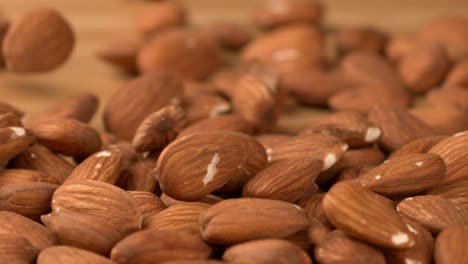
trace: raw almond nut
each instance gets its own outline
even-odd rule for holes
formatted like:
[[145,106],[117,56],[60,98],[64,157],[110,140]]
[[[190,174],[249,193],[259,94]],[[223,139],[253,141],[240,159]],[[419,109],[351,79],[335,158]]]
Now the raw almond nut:
[[386,57],[393,63],[397,64],[400,60],[418,44],[418,41],[415,36],[411,35],[403,35],[401,36],[392,36],[387,45],[386,44],[385,53]]
[[310,258],[305,251],[304,251],[299,247],[285,240],[275,239],[263,239],[239,244],[230,247],[223,253],[223,260],[232,263],[252,263],[265,264],[272,263],[285,264],[289,263],[306,264],[311,264],[312,262]]
[[[369,148],[354,149],[346,151],[341,158],[335,165],[330,168],[329,172],[338,172],[343,170],[347,168],[358,168],[360,169],[366,167],[366,168],[370,167],[374,167],[380,165],[384,161],[385,157],[384,153],[376,148],[369,147]],[[321,176],[317,179],[319,180]]]
[[468,242],[468,226],[455,225],[447,228],[437,237],[435,247],[435,259],[436,263],[444,264],[453,263],[464,263],[468,261],[468,257],[466,249]]
[[170,71],[181,75],[188,79],[198,80],[207,78],[223,64],[221,51],[215,41],[200,34],[183,29],[172,29],[163,32],[145,44],[140,51],[138,55],[137,61],[139,69],[143,72],[147,72]]
[[149,217],[145,222],[144,227],[145,229],[166,230],[174,231],[179,232],[186,232],[195,235],[200,235],[200,228],[198,222],[200,214],[209,208],[210,204],[203,203],[197,202],[186,202],[184,203],[177,204],[165,209],[160,212]]
[[389,150],[394,150],[413,140],[424,137],[435,135],[435,131],[428,125],[408,112],[403,109],[381,105],[380,105],[373,108],[373,109],[369,114],[369,120],[377,125],[382,130],[382,134],[380,141],[383,147]]
[[370,245],[348,236],[341,230],[335,230],[326,235],[326,237],[314,248],[315,258],[320,264],[337,263],[372,263],[381,264],[386,263],[384,256],[378,249]]
[[40,143],[55,152],[62,154],[79,158],[87,157],[101,149],[102,143],[99,133],[92,127],[79,121],[72,119],[54,119],[33,128],[33,131]]
[[375,28],[368,26],[356,26],[340,29],[336,34],[336,48],[339,55],[347,54],[354,51],[365,51],[372,52],[378,54],[382,53],[387,42],[388,36],[384,33]]
[[157,163],[156,170],[161,189],[165,193],[174,198],[182,200],[196,200],[208,194],[224,185],[232,180],[242,178],[246,175],[254,175],[266,166],[266,154],[260,144],[250,137],[236,132],[218,131],[210,131],[202,133],[194,134],[177,140],[164,149],[159,158]]
[[317,122],[307,127],[301,131],[301,134],[320,133],[333,136],[346,143],[351,147],[361,147],[377,141],[380,137],[382,133],[380,129],[370,122],[369,122],[365,116],[357,112],[350,112],[340,112],[324,117]]
[[102,256],[96,254],[92,252],[72,247],[66,246],[54,246],[41,251],[37,259],[37,264],[69,264],[67,263],[82,264],[90,263],[99,264],[114,264],[114,262]]
[[[233,244],[263,238],[284,238],[303,230],[308,226],[308,221],[303,210],[292,204],[281,201],[252,198],[239,198],[226,200],[213,205],[201,214],[199,220],[202,236],[204,240],[219,244]],[[271,219],[277,219],[272,222]]]
[[446,199],[438,196],[429,195],[410,197],[403,200],[397,205],[397,211],[402,215],[421,224],[424,228],[436,234],[440,232],[450,225],[457,224],[467,224],[468,220],[468,213],[467,211]]
[[10,160],[25,150],[34,140],[34,136],[30,132],[25,129],[21,127],[6,127],[4,128],[0,128],[0,165],[3,165]]
[[463,60],[462,60],[453,66],[453,67],[449,72],[445,81],[445,85],[450,86],[457,86],[468,87],[468,60],[467,59]]
[[197,236],[182,232],[167,231],[153,230],[148,230],[137,232],[127,237],[118,243],[112,250],[111,255],[111,259],[118,263],[125,264],[161,263],[172,260],[189,260],[206,259],[212,254],[212,249],[207,245]]
[[25,238],[31,243],[33,247],[39,250],[42,250],[57,244],[57,240],[50,230],[38,223],[18,214],[12,212],[4,211],[0,211],[0,234],[10,236],[20,236]]
[[186,118],[185,114],[181,108],[174,106],[168,106],[146,117],[141,123],[135,133],[132,143],[135,149],[139,152],[156,151],[161,150],[173,140],[175,139],[179,131],[186,125]]
[[286,24],[304,23],[313,24],[318,24],[321,22],[324,12],[324,7],[321,1],[313,0],[292,0],[272,1],[270,0],[259,6],[254,12],[252,19],[256,26],[262,29],[267,29],[282,26]]
[[251,40],[252,36],[251,32],[242,25],[227,21],[215,21],[205,26],[202,30],[203,33],[212,38],[221,46],[225,48],[233,50],[237,50],[241,48],[247,44]]
[[8,112],[9,113],[1,114],[0,115],[0,128],[11,127],[23,127],[23,125],[21,121],[14,113]]
[[468,129],[468,119],[466,115],[463,110],[456,107],[425,107],[423,108],[418,108],[411,110],[411,113],[418,118],[429,125],[437,132],[441,134],[451,134],[466,130]]
[[280,144],[285,143],[289,141],[294,138],[293,136],[281,134],[263,134],[256,136],[256,139],[263,145],[267,152],[268,155],[272,148]]
[[154,192],[156,188],[157,183],[153,171],[155,167],[157,158],[148,157],[142,160],[139,160],[133,163],[122,172],[119,177],[119,181],[117,185],[126,190],[131,191],[143,191]]
[[372,190],[382,195],[388,196],[405,195],[414,194],[428,189],[439,184],[445,177],[445,163],[438,155],[430,154],[412,154],[392,159],[372,169],[359,177],[359,181],[361,185]]
[[9,162],[9,167],[14,168],[24,169],[35,170],[42,172],[55,178],[61,184],[69,175],[73,170],[74,166],[67,161],[61,157],[51,152],[50,150],[43,146],[38,144],[36,144],[29,147],[19,155]]
[[303,158],[303,159],[280,162],[271,165],[259,173],[244,185],[243,192],[243,197],[251,197],[262,198],[286,201],[287,202],[294,202],[301,198],[309,189],[313,189],[315,179],[322,170],[323,166],[323,162],[320,160],[312,160],[308,158]]
[[429,150],[428,153],[438,154],[444,161],[446,165],[446,176],[443,183],[448,183],[468,179],[468,170],[466,169],[466,165],[468,161],[468,156],[464,154],[468,145],[468,131],[464,131],[457,134],[441,141]]
[[442,140],[447,138],[447,136],[430,136],[428,137],[424,137],[411,141],[392,152],[390,156],[389,155],[389,159],[393,158],[400,157],[411,154],[415,154],[424,153],[428,152],[432,147]]
[[325,195],[325,193],[316,193],[318,194],[309,195],[311,196],[301,199],[298,203],[298,205],[305,211],[309,221],[313,221],[316,220],[318,221],[326,227],[332,227],[332,225],[329,221],[323,209],[322,202]]
[[117,150],[110,150],[112,151],[105,150],[96,153],[92,155],[85,160],[73,170],[65,182],[68,183],[78,180],[93,180],[105,182],[112,184],[114,184],[118,181],[120,174],[121,170],[122,154]]
[[191,124],[203,119],[216,117],[230,112],[232,109],[230,102],[220,96],[213,94],[209,94],[201,92],[194,92],[192,93],[186,93],[182,101],[182,105],[186,113],[187,119],[187,123]]
[[142,45],[142,41],[138,40],[118,40],[109,43],[103,46],[96,51],[95,56],[99,59],[117,68],[125,73],[134,74],[138,72],[137,65],[137,55]]
[[166,205],[164,203],[159,197],[154,194],[150,192],[144,191],[128,191],[128,194],[135,200],[143,217],[143,226],[146,226],[146,222],[148,218],[152,215],[156,214],[166,209]]
[[68,58],[73,50],[75,39],[73,31],[69,24],[61,14],[52,9],[42,8],[30,11],[12,23],[9,28],[4,40],[3,51],[8,70],[19,73],[38,72],[45,72],[53,70],[63,64]]
[[[161,199],[167,207],[171,207],[178,204],[185,203],[187,202],[179,200],[178,200],[171,197],[163,193],[160,197]],[[224,200],[224,199],[221,198],[217,196],[213,195],[210,194],[203,197],[196,201],[196,202],[210,204],[215,204]]]
[[0,188],[10,184],[17,184],[33,182],[41,182],[55,184],[59,184],[59,181],[54,177],[46,174],[42,172],[33,170],[17,169],[5,169],[0,171]]
[[414,239],[402,219],[397,213],[389,200],[370,191],[361,186],[357,183],[349,181],[345,181],[334,184],[325,196],[322,203],[323,208],[328,219],[334,226],[344,231],[351,236],[373,244],[391,248],[411,248],[414,244]]
[[138,127],[145,118],[152,113],[159,110],[175,101],[179,100],[183,93],[183,84],[181,80],[174,75],[165,73],[155,73],[141,76],[129,82],[114,93],[109,99],[104,111],[104,124],[107,130],[119,138],[131,141]]
[[444,198],[452,202],[458,206],[468,211],[468,180],[464,181],[459,181],[451,183],[435,186],[427,191],[426,194],[431,195],[436,195]]
[[254,126],[239,115],[237,114],[225,114],[227,115],[222,115],[211,118],[203,119],[192,124],[186,127],[179,133],[178,138],[181,138],[188,135],[197,133],[202,132],[214,130],[222,130],[238,132],[248,134],[253,134],[254,130]]
[[1,114],[12,113],[19,118],[21,118],[24,114],[24,112],[9,104],[5,102],[1,101],[0,102],[0,112]]
[[466,102],[468,101],[468,91],[462,87],[451,87],[447,86],[439,89],[435,89],[430,91],[426,96],[425,101],[428,104],[432,106],[443,107],[456,107],[462,110],[466,113],[468,112],[468,106]]
[[136,26],[139,31],[144,34],[152,34],[160,32],[169,28],[174,27],[181,26],[185,24],[186,17],[186,13],[183,7],[180,3],[176,2],[157,2],[150,5],[145,6],[141,13],[138,14],[136,22]]
[[38,182],[26,182],[24,183],[20,183],[7,185],[0,188],[0,210],[5,211],[10,211],[27,217],[34,220],[38,220],[42,214],[50,213],[50,204],[53,193],[59,186],[55,184]]
[[14,235],[8,235],[0,234],[0,261],[3,263],[13,263],[24,264],[33,263],[38,253],[38,249],[34,248],[28,240],[23,237]]

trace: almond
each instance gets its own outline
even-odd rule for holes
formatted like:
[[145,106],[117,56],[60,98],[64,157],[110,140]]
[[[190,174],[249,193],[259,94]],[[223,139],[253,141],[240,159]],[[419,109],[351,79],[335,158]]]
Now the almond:
[[387,42],[388,37],[385,33],[380,31],[377,29],[370,26],[355,26],[353,27],[343,28],[336,33],[336,47],[338,54],[347,54],[351,52],[358,51],[366,51],[378,54],[382,53]]
[[468,60],[464,59],[459,62],[453,66],[453,67],[449,72],[445,81],[445,85],[450,86],[457,86],[468,87]]
[[15,263],[22,264],[33,263],[38,253],[38,250],[32,246],[30,242],[26,239],[20,236],[12,235],[8,235],[0,234],[0,261],[4,263]]
[[391,248],[411,248],[414,244],[414,240],[402,219],[394,209],[390,201],[385,198],[374,193],[354,182],[348,181],[345,181],[334,184],[325,196],[322,203],[323,208],[328,219],[334,226],[344,231],[351,236],[373,244]]
[[120,174],[119,179],[118,186],[120,186],[126,190],[145,191],[151,192],[155,191],[157,183],[153,171],[155,167],[156,163],[156,158],[148,158],[136,161],[130,165]]
[[186,114],[187,118],[187,123],[190,124],[203,119],[216,117],[231,111],[231,104],[225,99],[215,94],[209,94],[201,92],[194,92],[190,93],[186,93],[183,99],[182,104]]
[[437,234],[452,224],[467,224],[468,220],[468,212],[448,200],[438,196],[429,195],[410,197],[403,200],[397,205],[397,210],[400,214],[417,222],[425,228],[433,233]]
[[425,102],[431,106],[444,107],[456,107],[460,109],[466,113],[468,112],[468,106],[466,102],[468,101],[468,91],[462,87],[451,87],[447,86],[440,89],[436,89],[432,90],[426,95]]
[[142,41],[138,40],[116,40],[101,47],[95,52],[95,56],[99,59],[117,68],[123,72],[130,74],[134,74],[138,72],[137,65],[137,55],[142,45]]
[[403,195],[414,194],[428,189],[439,184],[445,177],[445,165],[443,160],[438,155],[430,154],[412,154],[392,159],[372,169],[359,177],[359,181],[364,187],[368,188],[377,193],[387,196]]
[[[263,238],[284,238],[303,230],[308,226],[308,221],[303,210],[292,204],[281,201],[252,198],[239,198],[226,200],[213,205],[201,214],[199,220],[202,236],[207,241],[219,244],[233,244]],[[274,221],[269,221],[272,219],[277,219]]]
[[152,215],[160,212],[165,209],[166,209],[166,206],[160,198],[154,194],[150,192],[144,191],[128,191],[128,194],[134,199],[137,204],[140,211],[143,217],[143,223],[145,223],[146,219]]
[[[167,207],[171,207],[178,204],[185,203],[187,202],[179,200],[178,200],[171,197],[163,193],[164,194],[161,194],[160,198],[164,203]],[[215,204],[224,200],[224,199],[221,198],[217,196],[213,195],[210,194],[203,197],[196,201],[196,202],[210,204]]]
[[[341,171],[347,168],[358,168],[360,169],[365,167],[367,168],[372,167],[370,168],[380,165],[384,161],[385,157],[384,153],[376,148],[369,147],[369,148],[354,149],[346,151],[341,158],[335,165],[330,168],[329,172],[336,172]],[[321,177],[319,175],[319,180]]]
[[41,182],[55,184],[59,184],[59,181],[54,177],[46,174],[42,172],[33,170],[17,169],[5,169],[0,171],[0,186],[3,187],[10,184],[17,184],[33,182]]
[[332,227],[332,225],[329,221],[323,209],[322,202],[325,195],[325,193],[317,193],[301,199],[298,203],[299,206],[305,211],[309,221],[313,221],[317,220],[318,221],[326,227]]
[[92,127],[74,119],[55,119],[32,128],[39,142],[51,150],[58,153],[79,158],[87,157],[96,152],[101,148],[102,142],[99,133]]
[[90,156],[74,169],[66,180],[66,184],[77,180],[93,180],[105,182],[112,184],[115,184],[119,178],[121,170],[122,154],[117,150],[109,151],[105,150],[96,153]]
[[422,107],[411,110],[412,114],[429,125],[437,132],[441,134],[451,134],[466,130],[468,129],[468,119],[463,110],[459,108],[455,107]]
[[468,180],[464,181],[459,181],[451,183],[435,186],[427,191],[426,194],[432,195],[436,195],[444,198],[450,201],[460,207],[468,211]]
[[242,25],[233,22],[225,21],[214,21],[205,26],[202,30],[203,33],[212,38],[221,46],[228,49],[234,50],[238,50],[244,46],[250,41],[252,37],[252,33]]
[[256,139],[263,145],[266,150],[268,155],[270,153],[272,148],[280,144],[285,143],[289,141],[294,138],[293,136],[282,134],[263,134],[256,136]]
[[92,263],[97,264],[113,264],[114,262],[106,258],[89,251],[67,246],[56,246],[52,247],[42,250],[37,259],[37,264],[65,264],[69,263],[80,264]]
[[295,0],[273,1],[270,0],[259,6],[257,8],[254,12],[252,19],[256,26],[262,29],[267,29],[282,26],[286,24],[305,23],[314,24],[318,24],[320,23],[325,12],[324,7],[321,1],[313,0]]
[[197,133],[202,132],[214,130],[224,130],[244,133],[247,134],[253,134],[254,130],[254,126],[239,115],[237,114],[226,114],[200,120],[186,127],[179,133],[178,138],[181,138],[188,135]]
[[146,6],[137,16],[136,23],[137,30],[146,35],[157,33],[172,27],[175,27],[184,25],[186,20],[186,13],[183,6],[177,2],[157,2]]
[[272,263],[285,264],[289,263],[306,264],[311,264],[312,262],[307,253],[297,246],[287,241],[278,239],[263,239],[239,244],[230,247],[223,253],[223,260],[232,263],[252,263],[265,264]]
[[181,97],[183,93],[183,84],[181,80],[172,74],[162,73],[155,73],[141,76],[129,82],[114,93],[110,98],[104,110],[104,123],[107,130],[122,139],[130,141],[133,137],[138,127],[145,118],[152,113],[170,104]]
[[74,46],[75,39],[73,31],[69,24],[60,13],[52,9],[44,8],[40,8],[28,12],[12,23],[9,28],[4,40],[3,51],[8,69],[14,72],[21,73],[36,72],[34,73],[51,71],[64,63],[70,56]]
[[28,131],[21,127],[7,127],[3,128],[0,128],[0,165],[3,165],[10,160],[22,152],[33,142],[34,136]]
[[309,222],[310,220],[310,225],[307,232],[309,243],[314,246],[317,246],[320,242],[324,240],[328,233],[332,232],[329,228],[316,219],[310,217]]
[[405,144],[399,148],[392,152],[389,158],[393,158],[400,157],[411,154],[415,154],[424,153],[428,152],[432,147],[442,140],[447,138],[447,136],[431,136],[427,137],[424,137],[410,141],[410,142]]
[[188,79],[198,80],[207,78],[223,64],[221,51],[215,41],[200,34],[190,31],[182,29],[173,29],[163,32],[145,44],[140,51],[138,55],[137,61],[139,69],[143,72],[147,72],[170,71],[181,75]]
[[0,112],[1,114],[12,113],[19,118],[21,118],[24,114],[25,113],[15,107],[5,102],[1,101],[0,102]]
[[[10,25],[10,23],[7,19],[3,18],[0,18],[0,51],[4,50],[3,49],[3,42],[7,32]],[[3,54],[3,52],[0,52],[0,68],[3,68],[5,65],[5,60]]]
[[408,34],[406,35],[402,35],[392,36],[388,42],[385,49],[385,54],[388,60],[393,63],[396,64],[409,52],[418,44],[419,44],[419,40],[413,35]]
[[126,264],[129,263],[135,264],[150,263],[161,263],[172,260],[189,260],[206,259],[211,255],[212,249],[207,245],[197,236],[182,232],[166,231],[152,230],[148,230],[137,232],[127,237],[118,243],[112,250],[111,255],[111,259],[118,263]]
[[447,228],[438,236],[436,241],[435,248],[435,259],[436,263],[444,264],[453,263],[464,263],[468,261],[468,256],[466,251],[468,236],[468,226],[455,225]]
[[21,121],[14,113],[8,112],[9,113],[1,114],[0,115],[0,128],[11,127],[23,127],[23,125]]

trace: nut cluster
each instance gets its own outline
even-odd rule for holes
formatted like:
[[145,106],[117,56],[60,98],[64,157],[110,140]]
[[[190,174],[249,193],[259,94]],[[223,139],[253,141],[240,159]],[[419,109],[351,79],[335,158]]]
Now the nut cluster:
[[[176,1],[154,1],[138,16],[136,27],[143,38],[109,44],[97,53],[98,58],[129,74],[138,75],[115,91],[104,106],[103,120],[105,131],[100,131],[89,124],[98,108],[99,100],[94,94],[77,94],[37,113],[24,113],[2,98],[0,106],[0,263],[191,264],[277,264],[345,263],[468,264],[468,22],[468,18],[450,16],[438,18],[422,26],[416,33],[396,37],[370,26],[343,27],[331,33],[323,30],[324,4],[316,0],[271,0],[263,2],[252,14],[252,27],[220,20],[197,28],[188,28],[187,10]],[[51,71],[61,65],[71,53],[74,43],[73,31],[62,15],[51,9],[37,9],[14,21],[0,20],[0,46],[3,50],[0,64],[15,73]],[[321,119],[310,121],[298,120],[303,127],[295,133],[281,133],[277,125],[286,112],[294,111],[294,103],[330,109]]]

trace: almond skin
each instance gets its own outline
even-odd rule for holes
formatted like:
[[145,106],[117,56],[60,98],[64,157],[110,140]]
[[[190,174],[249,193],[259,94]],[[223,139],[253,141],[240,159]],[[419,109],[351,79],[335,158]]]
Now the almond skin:
[[457,86],[468,87],[468,60],[464,59],[466,60],[462,60],[456,64],[454,66],[449,72],[445,81],[445,85],[450,86]]
[[334,184],[325,196],[322,203],[323,208],[327,217],[334,226],[344,231],[351,236],[373,244],[391,248],[409,248],[413,246],[414,242],[413,238],[402,219],[394,209],[390,201],[385,198],[374,193],[354,182],[348,181],[345,181]]
[[157,33],[172,27],[175,27],[184,25],[186,20],[186,13],[182,5],[176,2],[158,2],[146,6],[137,16],[136,24],[137,30],[144,34],[150,35],[151,34]]
[[[167,207],[171,207],[178,204],[185,203],[187,202],[179,200],[178,200],[171,197],[163,193],[164,194],[161,194],[160,198],[164,203]],[[215,204],[224,200],[224,199],[221,198],[217,196],[213,195],[210,194],[203,197],[196,201],[197,202],[209,204]]]
[[119,138],[131,141],[138,127],[145,118],[150,114],[170,104],[182,96],[183,92],[183,83],[179,78],[171,74],[163,73],[156,73],[141,76],[133,80],[126,84],[114,93],[110,98],[104,110],[104,122],[105,128]]
[[387,42],[388,36],[384,33],[375,28],[368,26],[356,26],[340,29],[336,34],[336,48],[339,55],[347,54],[354,51],[365,51],[372,52],[378,54],[382,53]]
[[6,185],[13,184],[21,183],[36,182],[42,182],[46,183],[59,184],[59,181],[54,177],[48,175],[42,172],[33,170],[17,169],[5,169],[0,171],[0,186],[2,187]]
[[97,264],[114,264],[114,262],[102,256],[96,254],[92,252],[72,247],[66,246],[56,246],[52,247],[42,250],[37,259],[37,264],[65,264],[69,263],[80,264],[92,263]]
[[437,237],[435,247],[435,259],[436,263],[444,264],[453,263],[464,263],[468,261],[468,256],[466,250],[467,245],[468,241],[468,226],[454,225],[447,228]]
[[322,202],[325,195],[325,193],[317,193],[301,199],[298,203],[299,206],[305,211],[309,221],[318,221],[326,227],[332,227],[332,225],[329,221],[323,209]]
[[[0,51],[4,50],[3,49],[3,42],[7,32],[10,25],[10,23],[7,19],[3,18],[0,18]],[[5,64],[5,62],[3,52],[0,52],[0,68],[4,68]]]
[[427,191],[426,194],[439,196],[449,200],[460,207],[468,211],[468,180],[464,181],[459,181],[451,183],[444,184],[437,186],[435,186]]
[[21,127],[7,127],[5,128],[0,128],[0,164],[4,164],[25,150],[34,140],[34,136],[28,131]]
[[244,46],[250,41],[252,37],[252,33],[243,25],[238,24],[233,22],[225,21],[214,21],[204,27],[202,30],[203,33],[212,38],[221,46],[227,49],[234,50],[238,50]]
[[390,156],[389,155],[389,159],[403,156],[411,154],[415,154],[424,153],[428,152],[432,147],[442,140],[447,138],[447,136],[431,136],[427,137],[424,137],[411,141],[392,152]]
[[230,247],[223,253],[223,260],[232,263],[252,263],[265,264],[272,263],[285,264],[289,263],[306,264],[311,264],[312,262],[307,253],[297,246],[285,240],[275,239],[263,239],[239,244]]
[[128,191],[128,193],[135,201],[136,202],[143,217],[143,226],[146,226],[146,221],[150,216],[158,213],[166,209],[166,206],[160,198],[154,194],[150,192],[142,191]]
[[8,70],[19,73],[37,73],[50,71],[62,65],[68,58],[73,50],[75,39],[73,31],[69,24],[60,13],[52,9],[42,8],[30,11],[12,23],[4,39],[3,52]]
[[392,159],[372,169],[359,177],[359,182],[365,187],[373,191],[386,196],[403,195],[414,194],[428,189],[439,184],[445,177],[445,163],[438,155],[430,154],[412,154]]
[[453,106],[454,107],[424,107],[412,109],[411,112],[412,114],[432,127],[435,131],[441,134],[451,134],[466,130],[468,129],[468,118],[463,110],[457,107]]
[[211,255],[212,249],[207,245],[197,236],[182,232],[166,231],[152,230],[148,230],[137,232],[127,237],[118,243],[112,250],[111,255],[111,259],[118,263],[127,264],[163,263],[172,260],[189,260],[206,259]]
[[[199,220],[202,236],[204,240],[215,243],[228,245],[263,238],[284,238],[303,230],[308,226],[308,221],[303,210],[296,207],[295,205],[281,201],[252,198],[240,198],[236,199],[231,199],[220,202],[212,206],[201,214]],[[269,221],[272,219],[276,219],[276,221]]]
[[178,138],[181,138],[188,135],[201,132],[215,130],[223,130],[239,132],[251,135],[254,131],[254,126],[239,115],[237,114],[225,114],[227,115],[222,115],[211,118],[207,118],[196,122],[186,127],[179,133]]
[[23,125],[21,121],[14,113],[8,112],[9,113],[0,114],[0,128],[9,127],[23,127]]
[[38,250],[32,246],[30,242],[26,239],[20,236],[10,235],[6,235],[0,234],[0,261],[4,263],[15,263],[22,264],[33,263],[38,253]]
[[113,66],[124,73],[130,74],[134,74],[138,72],[137,65],[136,61],[137,55],[142,45],[141,40],[117,40],[108,43],[101,47],[95,52],[95,56],[102,61]]
[[230,102],[218,95],[195,91],[190,92],[186,92],[186,93],[182,100],[182,107],[184,108],[186,115],[188,124],[191,124],[203,119],[216,117],[230,112],[232,109]]
[[24,114],[24,112],[9,104],[5,102],[1,101],[0,102],[0,112],[1,114],[12,113],[19,118],[21,118]]

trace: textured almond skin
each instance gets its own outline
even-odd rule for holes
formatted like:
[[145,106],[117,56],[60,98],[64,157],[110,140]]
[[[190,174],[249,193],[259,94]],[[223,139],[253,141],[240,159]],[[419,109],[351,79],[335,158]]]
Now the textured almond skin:
[[444,184],[437,186],[435,186],[427,191],[426,194],[431,195],[436,195],[444,198],[449,200],[465,210],[468,210],[468,180],[464,181],[459,181],[451,183]]
[[110,42],[101,47],[95,52],[95,56],[102,61],[115,67],[125,73],[134,74],[138,72],[136,60],[138,52],[142,45],[141,40],[115,40],[117,41]]
[[242,134],[234,132],[220,131],[211,131],[190,135],[177,140],[164,149],[159,158],[156,167],[157,176],[162,191],[171,197],[182,200],[197,200],[222,186],[232,180],[242,178],[246,175],[254,175],[266,166],[267,160],[266,154],[260,144],[252,138]]
[[16,169],[6,169],[4,170],[0,170],[0,187],[4,187],[5,185],[14,184],[33,182],[42,182],[46,183],[59,184],[58,180],[54,177],[53,177],[41,172],[32,170]]
[[41,250],[54,245],[58,243],[55,237],[52,232],[42,225],[16,213],[6,211],[2,211],[0,214],[0,234],[4,235],[13,236],[21,236],[27,239],[33,246],[39,250]]
[[343,28],[336,33],[336,48],[339,54],[346,54],[355,51],[366,51],[381,54],[387,42],[388,36],[384,33],[375,28],[368,26],[355,26],[353,27]]
[[185,23],[186,17],[186,13],[182,5],[176,2],[158,2],[147,6],[138,14],[136,22],[136,26],[139,31],[145,34],[153,34],[167,29],[173,27],[181,26]]
[[463,180],[468,180],[468,170],[466,170],[466,165],[468,161],[468,157],[464,154],[468,145],[468,131],[464,131],[441,141],[429,150],[428,153],[438,154],[444,161],[446,165],[446,176],[443,183],[448,183]]
[[458,132],[463,131],[468,129],[468,118],[464,110],[454,106],[450,107],[424,107],[412,109],[411,113],[418,118],[429,125],[437,132],[441,134],[453,134]]
[[8,127],[4,128],[0,128],[0,164],[4,164],[17,155],[24,151],[34,140],[34,136],[28,131],[21,127]]
[[375,107],[369,114],[369,120],[382,129],[382,137],[380,138],[380,142],[385,149],[394,150],[413,140],[424,137],[435,135],[434,131],[431,127],[408,112],[402,109],[380,105]]
[[79,121],[72,119],[55,119],[32,128],[34,129],[32,130],[37,137],[39,142],[51,150],[58,153],[79,158],[86,157],[98,151],[102,147],[102,142],[99,133],[92,127]]
[[53,70],[63,64],[68,58],[73,50],[75,39],[74,34],[69,24],[60,13],[52,9],[41,8],[30,11],[17,20],[12,23],[4,40],[3,51],[8,69],[14,72],[22,73],[41,72],[45,72]]
[[449,226],[455,224],[467,224],[468,220],[468,215],[467,211],[446,199],[438,196],[430,195],[425,195],[421,196],[417,196],[404,199],[397,205],[397,210],[400,214],[413,220],[419,223],[426,229],[436,234],[440,232]]
[[13,106],[3,101],[0,101],[0,112],[1,114],[12,113],[19,118],[21,118],[24,114],[24,112]]
[[182,29],[175,29],[165,31],[153,39],[143,46],[138,55],[137,61],[139,69],[143,72],[147,72],[170,71],[181,75],[189,79],[199,80],[207,78],[223,64],[221,50],[213,40],[196,33]]
[[206,259],[211,255],[212,249],[207,245],[197,236],[181,232],[152,230],[145,230],[133,234],[120,241],[113,249],[111,253],[111,259],[118,263],[125,264],[140,264],[161,263],[172,260],[189,260]]
[[131,141],[135,132],[142,121],[150,114],[160,109],[181,97],[183,92],[183,84],[181,80],[172,74],[162,73],[156,73],[141,76],[133,80],[126,84],[114,93],[110,98],[104,110],[104,122],[105,128],[119,138]]
[[109,151],[101,151],[94,154],[89,157],[85,160],[79,165],[75,168],[66,180],[67,183],[78,180],[93,180],[105,182],[112,184],[115,184],[119,178],[121,170],[122,156],[119,150],[113,150]]
[[225,99],[217,94],[213,94],[201,92],[196,91],[192,92],[187,91],[182,100],[182,105],[186,113],[187,121],[188,125],[207,118],[210,118],[222,115],[230,112],[232,109],[230,102]]
[[323,166],[323,162],[320,160],[312,160],[308,158],[286,161],[273,164],[269,166],[255,176],[248,182],[244,185],[243,192],[243,197],[252,197],[286,201],[287,202],[294,202],[303,197],[306,192],[315,187],[314,184],[315,179],[322,170]]
[[33,263],[38,253],[38,250],[32,246],[30,242],[26,239],[20,236],[5,235],[1,234],[0,237],[0,261],[3,263],[11,263],[24,264]]
[[[385,160],[385,156],[383,152],[375,148],[369,147],[367,148],[354,149],[346,151],[341,158],[335,165],[330,168],[329,172],[336,172],[341,171],[348,168],[358,168],[360,169],[366,167],[371,167],[377,166]],[[318,179],[320,179],[320,175]]]
[[128,167],[120,174],[119,179],[118,186],[126,190],[131,191],[143,191],[154,192],[156,188],[157,183],[153,173],[156,163],[156,158],[145,158],[147,159],[140,160],[133,163]]
[[166,209],[166,206],[160,198],[154,194],[150,192],[142,191],[128,191],[128,193],[135,201],[136,202],[143,217],[143,226],[146,226],[146,221],[150,216],[158,213]]
[[313,0],[288,0],[280,2],[274,1],[267,1],[258,7],[254,12],[252,19],[256,26],[262,29],[267,29],[281,26],[292,23],[297,23],[318,24],[321,22],[324,12],[324,8],[321,1]]
[[435,247],[435,259],[436,263],[445,264],[452,263],[456,264],[460,263],[466,263],[468,260],[468,255],[466,249],[468,242],[468,228],[465,224],[464,226],[458,225],[453,225],[444,230],[441,234],[437,237]]
[[389,200],[366,189],[355,182],[348,181],[345,181],[334,184],[324,197],[322,204],[324,210],[327,217],[333,225],[344,231],[351,236],[373,244],[391,248],[410,248],[414,242],[413,238],[406,227],[401,217],[397,214]]
[[200,214],[209,208],[211,204],[196,202],[187,202],[174,205],[160,212],[149,217],[145,223],[144,227],[145,229],[166,230],[189,233],[195,235],[200,235],[200,230],[198,222]]
[[[308,221],[303,210],[297,208],[292,204],[281,201],[252,198],[241,198],[237,199],[231,199],[220,202],[212,206],[201,214],[199,220],[202,236],[207,241],[219,244],[231,244],[263,238],[284,238],[296,233],[301,230],[305,229],[308,225]],[[270,221],[267,219],[277,219],[277,221]]]
[[254,241],[242,243],[228,248],[223,255],[223,260],[232,263],[252,263],[265,264],[272,263],[285,264],[289,263],[306,264],[311,264],[312,262],[307,253],[297,246],[285,240],[275,239],[263,239]]
[[389,159],[403,156],[411,154],[415,154],[424,153],[428,152],[432,147],[442,140],[447,138],[447,136],[431,136],[427,137],[423,137],[409,142],[392,152],[390,156],[389,155]]
[[23,127],[23,125],[21,121],[14,113],[8,112],[9,113],[0,114],[0,128],[9,127]]
[[349,264],[357,263],[372,263],[381,264],[386,263],[384,256],[378,249],[370,245],[347,236],[343,231],[335,230],[325,236],[325,237],[315,248],[315,257],[318,262],[323,264],[334,263],[351,263]]
[[428,189],[439,184],[445,177],[445,163],[439,156],[432,154],[412,154],[392,159],[372,169],[359,177],[359,182],[365,187],[373,191],[386,196],[414,194]]
[[455,65],[449,72],[445,81],[445,85],[450,86],[457,86],[468,87],[468,60],[464,59],[466,60],[462,60]]
[[[185,203],[187,202],[179,200],[178,200],[171,197],[163,193],[162,193],[160,197],[160,198],[164,203],[167,207],[171,207],[178,204]],[[213,195],[210,194],[203,197],[196,201],[196,202],[210,204],[215,204],[224,200],[224,199],[221,198],[217,196]]]
[[316,193],[318,194],[313,194],[308,197],[301,199],[298,203],[299,206],[304,209],[309,220],[309,221],[313,221],[317,220],[318,221],[326,227],[332,227],[332,225],[329,221],[323,209],[322,202],[325,195],[325,193]]
[[100,264],[113,264],[116,263],[102,256],[96,254],[92,252],[72,247],[66,246],[56,246],[52,247],[42,250],[37,259],[37,264],[66,264],[70,263],[77,264],[85,264],[89,263]]
[[239,132],[247,134],[253,134],[254,126],[239,115],[237,114],[229,114],[225,115],[222,115],[211,118],[204,119],[196,122],[186,127],[179,133],[178,138],[186,136],[190,134],[213,130],[223,130]]

